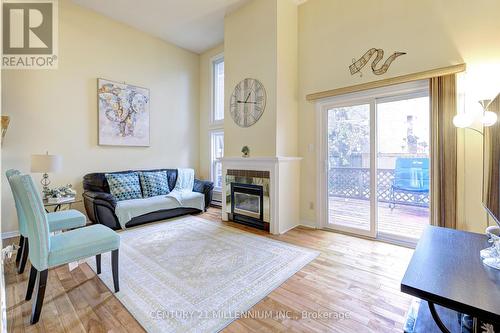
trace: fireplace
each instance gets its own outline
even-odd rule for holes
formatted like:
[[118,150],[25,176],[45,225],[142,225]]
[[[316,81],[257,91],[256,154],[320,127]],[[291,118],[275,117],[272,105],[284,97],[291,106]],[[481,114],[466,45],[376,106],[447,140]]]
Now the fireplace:
[[263,230],[270,231],[270,173],[267,171],[234,169],[227,169],[226,172],[224,188],[225,188],[224,194],[226,198],[224,208],[228,220],[232,221]]
[[262,205],[263,207],[263,202],[262,187],[257,185],[253,185],[233,183],[232,186],[232,213],[235,214],[248,216],[253,218],[262,220],[263,216]]
[[[222,220],[227,221],[232,221],[267,230],[273,234],[283,233],[300,224],[299,211],[299,197],[300,193],[297,188],[300,175],[300,158],[294,157],[225,157],[221,159],[223,172],[222,201]],[[236,199],[240,201],[235,210],[234,201],[234,192],[232,185],[256,185],[262,187],[263,201],[256,197],[261,195],[257,192],[244,192],[236,195]],[[294,190],[286,190],[292,185]],[[279,191],[281,183],[284,190]],[[278,201],[278,191],[281,195]]]
[[232,182],[230,184],[231,192],[231,213],[233,221],[264,230],[269,230],[269,223],[264,222],[264,195],[263,186],[261,185]]

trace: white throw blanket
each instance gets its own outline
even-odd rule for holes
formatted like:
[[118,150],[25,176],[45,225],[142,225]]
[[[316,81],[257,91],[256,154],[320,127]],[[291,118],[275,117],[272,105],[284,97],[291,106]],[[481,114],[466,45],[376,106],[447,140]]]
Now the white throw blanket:
[[153,197],[118,201],[118,202],[115,208],[115,213],[122,229],[126,228],[125,226],[132,218],[153,212],[157,211],[162,210],[172,209],[180,207],[179,201],[174,198],[170,198],[163,195]]
[[171,191],[192,192],[194,184],[194,169],[185,168],[183,169],[178,169],[177,168],[178,172],[176,183],[174,189]]
[[188,208],[195,208],[200,210],[204,210],[204,200],[199,200],[201,193],[193,192],[194,182],[194,169],[184,168],[186,169],[178,169],[178,173],[175,188],[166,196],[174,199],[178,202],[180,206]]
[[122,229],[125,229],[125,224],[135,217],[160,210],[172,209],[181,207],[198,209],[204,211],[204,193],[193,192],[194,180],[194,169],[178,169],[178,175],[174,189],[167,195],[163,195],[147,198],[119,201],[115,208],[115,213],[118,219]]

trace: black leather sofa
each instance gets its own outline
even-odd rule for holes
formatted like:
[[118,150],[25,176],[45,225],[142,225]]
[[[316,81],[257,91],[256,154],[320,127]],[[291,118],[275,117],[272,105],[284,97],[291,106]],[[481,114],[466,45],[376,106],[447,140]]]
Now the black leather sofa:
[[[83,199],[88,218],[93,222],[105,225],[115,230],[121,228],[115,213],[116,200],[110,192],[110,189],[104,173],[91,173],[84,176],[83,181]],[[183,207],[153,212],[136,217],[130,220],[125,226],[130,227],[151,222],[183,215],[187,214],[200,213],[200,209],[190,208],[181,208]],[[212,199],[213,182],[195,179],[193,190],[195,192],[203,193],[205,201],[205,212]],[[174,189],[177,178],[177,169],[156,169],[154,170],[133,170],[114,172],[112,173],[124,173],[136,171],[166,171],[170,190]]]

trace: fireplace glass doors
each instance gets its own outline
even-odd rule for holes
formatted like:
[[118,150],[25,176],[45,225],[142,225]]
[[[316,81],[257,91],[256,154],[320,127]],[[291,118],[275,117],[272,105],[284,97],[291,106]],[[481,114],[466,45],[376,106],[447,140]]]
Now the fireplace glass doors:
[[228,220],[256,228],[263,230],[269,231],[270,227],[270,172],[262,170],[226,169],[224,189],[225,203],[223,208],[227,216]]
[[234,213],[246,215],[259,219],[261,214],[261,205],[260,203],[261,199],[259,195],[245,193],[239,192],[234,192]]
[[231,183],[231,212],[235,221],[256,227],[261,228],[265,226],[263,218],[263,187],[260,185],[237,183]]

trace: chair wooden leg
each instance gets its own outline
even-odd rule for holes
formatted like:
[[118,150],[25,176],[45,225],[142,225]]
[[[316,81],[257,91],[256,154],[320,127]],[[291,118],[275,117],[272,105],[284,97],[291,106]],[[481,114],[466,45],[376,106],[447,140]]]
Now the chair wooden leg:
[[119,250],[117,249],[112,251],[111,257],[112,265],[112,270],[113,280],[115,292],[118,292],[119,290]]
[[19,244],[19,248],[17,252],[15,263],[16,263],[16,267],[19,267],[19,263],[21,258],[23,245],[24,243],[24,236],[20,235]]
[[22,252],[20,261],[19,265],[17,269],[18,274],[22,274],[23,273],[27,262],[29,250],[29,242],[28,238],[25,238],[23,242]]
[[33,324],[37,323],[39,320],[43,304],[48,275],[48,269],[38,272],[37,277],[37,283],[36,297],[32,305],[32,314],[30,323]]
[[96,255],[96,268],[97,274],[101,274],[101,254],[97,254],[99,255]]
[[30,274],[28,282],[25,300],[28,301],[31,299],[33,291],[35,284],[38,271],[32,265],[31,267]]

